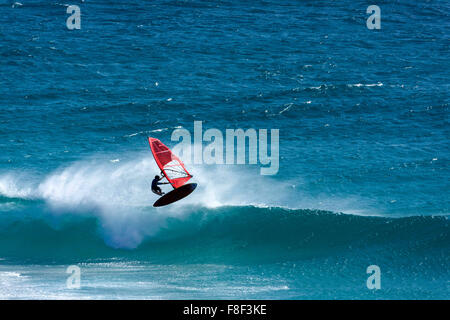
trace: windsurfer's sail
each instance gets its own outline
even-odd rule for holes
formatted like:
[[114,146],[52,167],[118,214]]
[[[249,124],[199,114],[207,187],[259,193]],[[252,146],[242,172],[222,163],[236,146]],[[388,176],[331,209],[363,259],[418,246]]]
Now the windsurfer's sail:
[[166,146],[158,139],[149,137],[149,142],[152,153],[156,162],[158,166],[164,174],[169,183],[176,189],[180,187],[185,184],[188,180],[192,178],[192,175],[189,174],[183,163],[176,155],[172,153],[170,149]]

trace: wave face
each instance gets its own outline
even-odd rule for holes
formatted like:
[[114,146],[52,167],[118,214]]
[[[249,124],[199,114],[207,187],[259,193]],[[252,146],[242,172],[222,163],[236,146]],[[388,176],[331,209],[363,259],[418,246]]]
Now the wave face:
[[[42,290],[13,291],[22,286],[41,287],[29,276],[45,266],[44,275],[51,269],[57,279],[41,278],[54,284],[64,280],[65,265],[78,264],[91,276],[89,282],[98,298],[111,298],[111,291],[101,291],[104,270],[115,270],[114,277],[122,278],[123,291],[141,282],[144,275],[133,270],[144,270],[145,276],[162,282],[145,284],[146,291],[140,286],[123,297],[150,298],[144,292],[155,298],[212,298],[235,297],[237,289],[241,298],[373,298],[366,291],[361,290],[367,265],[381,265],[388,273],[384,281],[397,289],[376,296],[382,298],[447,298],[447,292],[442,285],[447,280],[450,263],[448,253],[450,245],[448,216],[415,215],[391,217],[380,214],[369,216],[363,200],[330,198],[317,199],[285,182],[253,174],[249,171],[192,166],[200,186],[191,196],[168,207],[154,208],[150,205],[156,198],[149,192],[148,173],[158,171],[149,157],[138,154],[127,160],[111,161],[101,155],[64,166],[45,175],[24,171],[11,171],[0,176],[0,276],[8,289],[0,290],[0,298],[39,298]],[[200,288],[194,280],[212,272],[221,273],[222,280],[211,280],[222,288],[212,294],[207,288]],[[55,288],[49,288],[46,297],[86,298],[85,294],[54,293]],[[420,282],[420,290],[407,291],[408,281]],[[173,279],[173,285],[163,282],[162,274]],[[190,281],[180,275],[190,269]],[[223,279],[241,279],[237,284]],[[330,286],[334,289],[325,293],[322,289]],[[177,276],[166,274],[169,267]],[[300,209],[315,206],[323,209]],[[330,212],[329,207],[341,208]]]
[[[43,176],[24,171],[20,172],[10,172],[0,175],[0,209],[6,213],[0,219],[5,219],[6,223],[20,223],[40,220],[58,225],[76,221],[90,219],[96,223],[105,243],[114,248],[134,249],[138,247],[142,242],[160,232],[170,218],[184,219],[191,216],[201,209],[221,208],[225,206],[243,207],[256,206],[265,208],[280,207],[295,209],[312,207],[323,210],[339,207],[344,211],[355,203],[355,199],[340,199],[331,197],[325,201],[315,199],[303,192],[298,190],[290,183],[263,177],[256,173],[243,170],[218,167],[191,166],[199,186],[198,190],[187,198],[166,207],[157,209],[150,205],[157,199],[150,191],[150,173],[159,171],[150,157],[137,154],[131,160],[111,161],[103,155],[70,164]],[[92,230],[91,226],[87,224],[86,229]],[[4,230],[10,230],[5,225]]]
[[[49,262],[54,261],[64,262],[90,259],[119,257],[162,263],[234,263],[241,264],[282,262],[304,260],[330,256],[363,255],[367,258],[372,253],[387,260],[400,254],[410,259],[426,256],[440,257],[443,267],[450,262],[444,254],[449,248],[448,217],[412,217],[398,218],[370,217],[311,210],[297,210],[248,206],[227,206],[216,208],[204,208],[191,206],[189,211],[179,216],[152,217],[151,208],[142,208],[139,224],[124,224],[118,235],[104,230],[107,226],[97,217],[68,213],[63,217],[41,215],[37,217],[29,215],[20,220],[2,218],[0,253],[2,257]],[[150,229],[144,239],[133,248],[115,246],[125,230],[132,238],[143,229]],[[132,228],[139,225],[139,230]]]
[[[201,167],[193,168],[200,176],[199,189],[186,199],[168,207],[154,208],[149,204],[155,198],[149,191],[147,172],[157,171],[149,157],[137,157],[133,160],[115,162],[94,160],[77,162],[42,177],[24,173],[16,174],[10,173],[0,177],[0,207],[2,211],[0,218],[0,233],[3,240],[0,244],[0,258],[47,262],[56,261],[64,262],[90,259],[119,257],[159,263],[235,263],[239,264],[274,263],[343,255],[368,256],[375,253],[387,261],[397,254],[405,254],[408,258],[417,257],[424,253],[436,257],[443,266],[449,263],[444,253],[449,247],[448,216],[410,216],[404,217],[370,216],[339,211],[311,209],[298,209],[314,202],[304,194],[299,194],[291,186],[256,175],[219,169],[207,170]],[[329,200],[329,206],[348,206],[348,201]],[[291,207],[276,205],[298,197],[303,199],[290,202]],[[218,176],[225,184],[216,183]],[[241,189],[252,190],[243,195]]]
[[[114,217],[105,218],[106,212],[91,207],[83,212],[57,209],[40,200],[18,200],[3,198],[2,203],[15,202],[22,207],[20,216],[3,213],[0,222],[0,278],[5,285],[0,291],[1,298],[68,298],[73,299],[96,298],[121,298],[186,299],[198,298],[293,299],[447,299],[448,295],[447,281],[450,263],[448,253],[450,249],[449,222],[446,216],[417,216],[393,218],[354,215],[315,210],[249,206],[219,206],[212,208],[191,204],[178,214],[157,212],[151,206],[132,209],[133,217],[114,210]],[[59,286],[67,280],[66,267],[74,264],[81,267],[84,291],[63,290]],[[383,291],[373,292],[365,288],[366,268],[370,265],[381,266]]]

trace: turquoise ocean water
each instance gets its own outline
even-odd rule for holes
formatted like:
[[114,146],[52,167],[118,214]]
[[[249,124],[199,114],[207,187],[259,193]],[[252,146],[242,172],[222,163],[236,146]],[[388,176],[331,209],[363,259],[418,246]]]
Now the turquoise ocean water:
[[[32,298],[217,299],[446,299],[450,297],[449,177],[449,64],[450,4],[446,1],[376,1],[381,10],[381,30],[369,30],[366,25],[368,1],[103,1],[71,1],[81,9],[81,30],[67,30],[67,4],[54,1],[0,1],[0,299]],[[199,186],[191,196],[169,207],[153,209],[154,196],[148,187],[157,170],[148,147],[147,136],[154,136],[172,148],[171,133],[179,127],[193,132],[194,121],[203,121],[203,129],[279,129],[279,172],[271,176],[260,175],[260,165],[187,165]],[[381,269],[381,290],[368,290],[366,268],[375,264]],[[81,288],[68,289],[66,268],[76,264],[81,269]]]

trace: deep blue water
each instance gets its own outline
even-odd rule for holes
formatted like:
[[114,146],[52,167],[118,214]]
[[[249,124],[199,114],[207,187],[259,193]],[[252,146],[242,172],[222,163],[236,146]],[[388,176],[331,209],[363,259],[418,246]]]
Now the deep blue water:
[[[52,1],[0,1],[0,298],[156,298],[387,299],[446,299],[450,298],[449,179],[450,4],[446,1],[376,1],[381,9],[381,30],[369,30],[366,25],[368,1],[99,1],[69,2],[81,7],[81,30],[67,30],[66,4]],[[200,187],[189,197],[169,207],[154,209],[149,183],[157,171],[146,138],[153,135],[172,148],[171,133],[180,126],[193,132],[194,121],[203,121],[203,129],[279,129],[280,168],[275,176],[261,176],[259,165],[188,165]],[[366,267],[377,264],[381,270],[381,289],[374,291],[366,288]],[[70,265],[81,266],[82,288],[66,289],[66,268]]]

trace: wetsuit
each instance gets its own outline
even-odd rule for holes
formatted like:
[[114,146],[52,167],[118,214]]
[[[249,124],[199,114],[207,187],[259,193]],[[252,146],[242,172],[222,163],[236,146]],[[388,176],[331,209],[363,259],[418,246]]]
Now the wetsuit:
[[161,189],[158,185],[162,183],[159,183],[159,180],[155,178],[156,179],[153,179],[151,186],[152,191],[157,194],[162,194],[162,190]]

